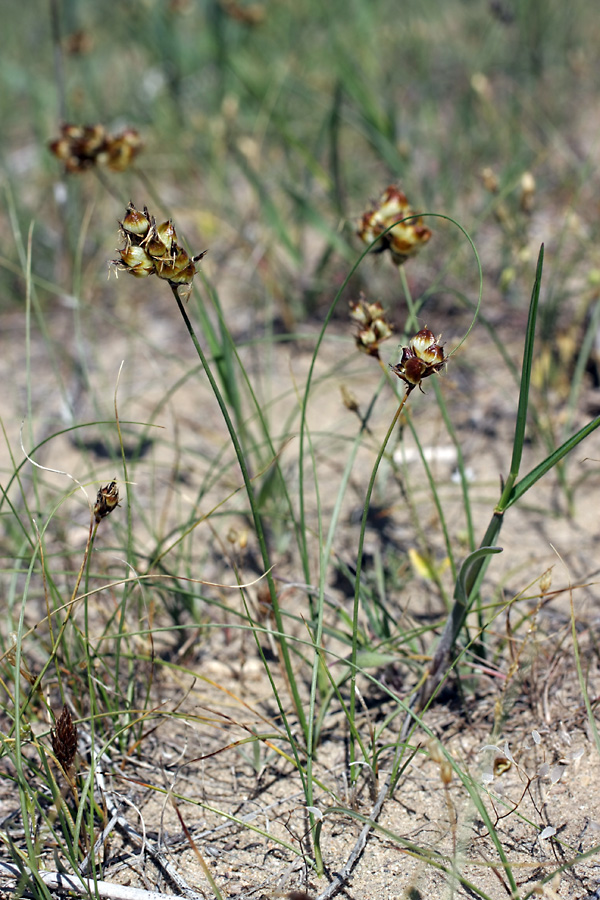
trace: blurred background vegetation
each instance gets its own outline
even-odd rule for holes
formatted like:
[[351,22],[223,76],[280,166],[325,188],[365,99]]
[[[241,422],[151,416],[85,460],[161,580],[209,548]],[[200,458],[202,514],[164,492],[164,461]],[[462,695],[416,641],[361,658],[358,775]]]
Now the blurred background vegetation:
[[[237,0],[139,0],[117,4],[51,1],[26,5],[3,16],[1,165],[5,192],[24,231],[33,218],[37,222],[36,275],[56,284],[69,256],[72,264],[79,251],[82,267],[99,266],[114,242],[109,236],[125,202],[159,199],[164,210],[184,217],[188,238],[199,250],[209,245],[213,267],[236,255],[247,262],[243,301],[263,305],[267,294],[287,326],[313,313],[354,258],[353,221],[389,182],[400,182],[416,210],[454,215],[476,240],[491,288],[522,305],[521,269],[527,263],[527,286],[540,240],[547,241],[550,284],[544,334],[575,286],[571,277],[577,267],[577,289],[599,277],[597,245],[599,81],[597,54],[600,23],[592,0],[491,0],[451,0],[438,4],[382,0],[246,2]],[[91,173],[65,179],[46,146],[64,120],[81,124],[101,123],[110,131],[136,127],[146,146],[134,173],[107,174],[102,185]],[[442,227],[426,256],[429,283],[452,265],[459,280],[466,274],[453,257],[464,243],[456,230]],[[12,279],[16,251],[8,237],[2,250],[2,305],[19,302],[22,292]],[[533,175],[534,190],[523,200],[523,174]]]

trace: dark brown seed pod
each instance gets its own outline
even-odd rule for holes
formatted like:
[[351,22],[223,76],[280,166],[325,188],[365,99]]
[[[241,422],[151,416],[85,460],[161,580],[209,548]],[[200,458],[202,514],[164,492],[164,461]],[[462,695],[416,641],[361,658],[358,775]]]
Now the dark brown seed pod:
[[405,382],[409,391],[418,386],[422,390],[421,383],[423,379],[440,371],[447,361],[444,355],[442,346],[429,329],[423,329],[412,338],[408,347],[403,347],[400,362],[390,367],[399,378]]
[[65,705],[51,732],[52,749],[57,760],[62,767],[63,771],[67,772],[71,769],[77,750],[77,728],[72,718],[70,711],[66,705]]
[[96,503],[93,510],[96,523],[100,523],[101,519],[110,514],[119,503],[119,494],[116,481],[113,481],[106,486],[100,488],[97,494]]

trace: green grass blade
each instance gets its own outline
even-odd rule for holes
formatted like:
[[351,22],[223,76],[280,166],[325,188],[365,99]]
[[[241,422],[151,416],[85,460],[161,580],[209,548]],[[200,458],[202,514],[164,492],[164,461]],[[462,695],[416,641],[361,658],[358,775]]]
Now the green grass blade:
[[600,426],[600,415],[582,428],[533,469],[517,483],[513,487],[503,508],[505,510],[516,503],[526,492],[554,467],[572,450]]
[[543,267],[544,246],[542,243],[539,253],[534,284],[529,309],[522,368],[518,408],[510,471],[498,508],[503,510],[518,474],[521,461],[527,421],[527,408],[528,408],[536,324]]

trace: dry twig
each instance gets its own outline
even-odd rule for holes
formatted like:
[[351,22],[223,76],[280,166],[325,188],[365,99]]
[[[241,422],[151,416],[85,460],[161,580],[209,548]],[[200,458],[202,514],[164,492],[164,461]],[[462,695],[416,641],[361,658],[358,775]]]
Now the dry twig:
[[[98,881],[91,878],[84,878],[80,876],[73,876],[60,872],[38,871],[37,876],[52,890],[70,891],[87,897],[95,896],[109,900],[186,900],[185,895],[166,894],[103,881]],[[0,874],[19,880],[23,874],[17,865],[0,861]]]

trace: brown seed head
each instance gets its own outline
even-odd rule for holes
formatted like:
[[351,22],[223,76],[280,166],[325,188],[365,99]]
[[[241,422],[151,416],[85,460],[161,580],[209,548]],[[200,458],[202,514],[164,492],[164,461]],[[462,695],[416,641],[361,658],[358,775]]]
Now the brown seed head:
[[66,123],[61,126],[60,136],[49,143],[49,148],[54,155],[65,163],[66,172],[80,172],[93,167],[105,165],[116,171],[122,171],[127,168],[142,148],[142,140],[135,129],[128,129],[114,136],[107,133],[103,126],[99,123],[87,126],[80,126]]
[[60,716],[55,723],[55,728],[51,730],[51,738],[53,751],[57,760],[65,772],[68,772],[72,766],[77,749],[77,728],[72,719],[71,713],[66,705],[65,705]]
[[423,329],[412,338],[408,347],[403,347],[400,362],[391,368],[405,383],[409,391],[417,386],[422,390],[421,382],[425,378],[441,370],[446,361],[443,351],[443,347],[439,343],[441,337],[436,339],[433,333],[427,329]]
[[450,762],[445,758],[440,765],[440,777],[442,782],[446,787],[452,782],[453,772],[452,766]]
[[[373,208],[364,213],[358,225],[357,234],[365,243],[370,244],[381,235],[380,240],[375,252],[382,252],[388,248],[395,263],[400,265],[418,252],[422,245],[428,242],[432,233],[430,229],[424,225],[422,217],[414,213],[405,195],[397,186],[391,185],[386,189]],[[384,234],[392,225],[391,229]]]
[[542,575],[539,580],[540,591],[542,595],[544,595],[549,592],[552,582],[552,568],[548,568]]
[[142,214],[130,201],[124,218],[120,225],[120,233],[125,242],[125,247],[119,250],[120,259],[112,261],[112,266],[119,271],[126,271],[139,278],[154,274],[174,285],[191,284],[196,273],[196,263],[203,258],[204,252],[191,258],[185,249],[178,245],[175,227],[170,220],[158,225],[145,206]]
[[188,257],[188,262],[183,266],[175,267],[173,273],[171,274],[166,273],[158,277],[163,277],[171,283],[177,285],[189,285],[191,284],[196,273],[195,262]]
[[523,212],[527,213],[531,213],[533,208],[536,188],[536,184],[534,176],[530,171],[525,171],[521,177],[521,185],[520,206]]
[[143,143],[137,131],[133,129],[128,129],[120,134],[113,137],[109,137],[106,148],[106,158],[105,163],[112,171],[123,171],[127,169],[142,149]]
[[96,523],[100,523],[101,519],[109,515],[119,503],[119,494],[116,481],[113,481],[106,486],[100,488],[97,494],[96,503],[93,510]]
[[480,175],[484,187],[489,193],[494,194],[498,193],[499,188],[497,175],[491,167],[486,167],[481,170]]
[[361,292],[359,301],[350,301],[350,317],[358,326],[355,338],[357,346],[361,351],[379,358],[379,347],[381,343],[391,337],[394,327],[387,321],[385,312],[380,302],[369,303]]

